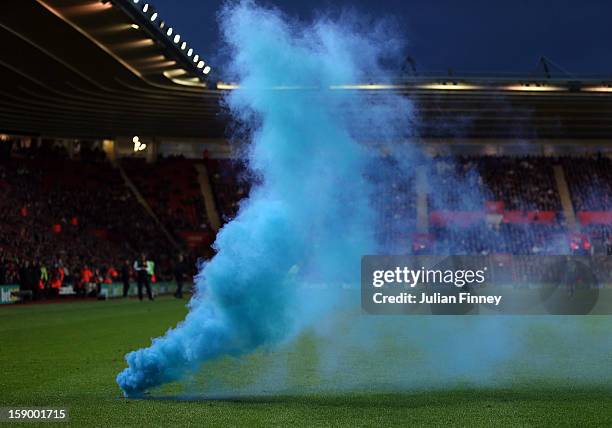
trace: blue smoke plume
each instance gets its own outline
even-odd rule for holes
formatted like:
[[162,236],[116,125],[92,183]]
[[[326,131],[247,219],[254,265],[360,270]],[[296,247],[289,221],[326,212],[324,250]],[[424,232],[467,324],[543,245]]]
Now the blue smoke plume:
[[240,84],[240,89],[232,92],[225,100],[233,116],[247,132],[250,142],[246,152],[248,166],[261,180],[241,206],[238,215],[219,232],[215,245],[218,254],[203,266],[197,278],[197,293],[189,305],[190,311],[185,320],[152,343],[150,347],[126,355],[128,367],[116,377],[126,396],[135,396],[150,388],[179,379],[187,372],[198,368],[202,363],[223,355],[240,355],[265,345],[278,343],[290,337],[334,302],[333,293],[323,302],[300,297],[305,285],[325,282],[329,284],[357,284],[361,255],[376,252],[373,226],[375,219],[371,206],[372,188],[365,176],[366,170],[372,167],[372,151],[355,140],[355,132],[360,132],[363,140],[370,138],[382,143],[398,138],[401,129],[408,129],[409,104],[395,96],[373,97],[337,86],[361,83],[373,74],[380,81],[386,77],[379,63],[395,56],[401,47],[382,25],[371,26],[350,16],[334,21],[323,18],[311,26],[293,25],[277,11],[258,7],[249,1],[228,5],[220,15],[225,38],[232,50],[231,72]]
[[[477,189],[474,174],[453,175],[446,183],[432,176],[433,164],[412,145],[399,143],[411,138],[412,108],[406,98],[383,91],[352,91],[349,86],[371,81],[381,84],[390,81],[387,71],[391,58],[403,58],[397,33],[388,22],[372,24],[350,14],[334,19],[323,17],[308,25],[288,19],[279,12],[247,1],[228,5],[219,16],[230,53],[229,72],[241,86],[224,100],[238,126],[237,135],[247,141],[243,155],[256,184],[247,200],[242,202],[238,215],[221,230],[215,243],[218,254],[201,268],[186,319],[147,347],[126,355],[128,366],[116,379],[126,396],[137,396],[151,388],[180,379],[204,366],[204,375],[221,385],[212,393],[235,394],[237,389],[227,390],[215,365],[221,356],[237,356],[274,346],[276,353],[254,355],[255,359],[274,360],[249,392],[287,390],[289,368],[283,366],[283,352],[309,335],[317,337],[312,386],[315,390],[400,389],[458,386],[506,386],[538,380],[563,381],[563,385],[605,383],[612,379],[610,318],[550,317],[368,317],[359,315],[359,264],[362,254],[402,254],[414,228],[415,208],[405,196],[424,185],[418,175],[428,174],[431,206],[445,205],[443,194],[453,194],[464,207],[482,206],[483,197]],[[249,359],[233,359],[232,365],[249,364]],[[299,385],[299,392],[309,391],[307,386]]]

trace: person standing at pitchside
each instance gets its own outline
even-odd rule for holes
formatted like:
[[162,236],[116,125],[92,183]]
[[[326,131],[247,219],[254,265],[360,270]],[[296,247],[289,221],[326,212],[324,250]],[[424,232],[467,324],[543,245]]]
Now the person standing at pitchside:
[[150,281],[149,282],[148,262],[146,258],[145,254],[141,254],[140,258],[135,261],[133,267],[136,274],[137,279],[138,293],[139,300],[143,300],[142,288],[146,286],[147,294],[150,301],[154,300],[152,295]]

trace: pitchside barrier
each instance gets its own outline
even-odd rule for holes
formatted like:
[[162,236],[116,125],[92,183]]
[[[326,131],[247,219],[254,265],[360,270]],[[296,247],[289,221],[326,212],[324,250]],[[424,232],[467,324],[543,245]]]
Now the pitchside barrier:
[[[0,285],[0,305],[14,304],[20,302],[20,289],[18,285]],[[113,283],[109,284],[101,284],[100,298],[106,299],[113,298],[119,298],[123,297],[123,283]],[[176,290],[176,283],[172,281],[164,281],[151,284],[153,295],[162,295],[173,294]],[[75,294],[73,287],[69,286],[60,288],[60,296],[73,295]],[[138,289],[136,283],[131,283],[130,288],[128,292],[128,296],[133,297],[138,295]],[[184,283],[183,292],[189,292],[192,287],[192,283]],[[143,294],[146,295],[146,290],[143,288]]]
[[13,304],[19,301],[19,285],[0,285],[0,305]]
[[[110,284],[102,284],[100,295],[103,298],[119,298],[123,296],[123,283],[112,283]],[[176,293],[176,283],[172,281],[163,281],[150,284],[154,295],[163,295]],[[137,283],[131,283],[130,288],[127,295],[131,297],[138,295]],[[183,287],[183,291],[187,292],[191,290],[192,284],[186,282]],[[146,295],[146,290],[143,286],[143,295]]]

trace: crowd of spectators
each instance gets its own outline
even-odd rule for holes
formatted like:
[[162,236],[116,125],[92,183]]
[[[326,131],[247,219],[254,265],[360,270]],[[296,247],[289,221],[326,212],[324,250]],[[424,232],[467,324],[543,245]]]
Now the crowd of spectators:
[[525,211],[535,210],[542,211],[557,211],[561,209],[560,197],[558,193],[554,175],[553,166],[556,160],[552,158],[527,156],[519,157],[499,157],[486,156],[481,158],[472,158],[471,162],[476,162],[485,187],[487,200],[494,200],[503,201],[506,209]]
[[[572,243],[562,207],[554,169],[555,165],[560,165],[565,173],[575,210],[612,210],[612,163],[609,158],[600,156],[584,157],[504,156],[436,156],[431,163],[426,162],[419,166],[425,168],[428,182],[427,207],[429,213],[436,210],[448,212],[460,211],[485,212],[487,202],[501,203],[502,210],[534,214],[535,220],[544,212],[553,212],[551,224],[538,222],[518,223],[482,220],[471,226],[430,226],[430,232],[436,251],[463,254],[507,253],[512,254],[557,254],[570,250],[588,251],[592,248],[609,248],[612,225],[583,226],[584,242]],[[373,187],[372,203],[377,216],[376,235],[379,242],[388,250],[406,248],[406,243],[416,228],[416,168],[405,170],[395,158],[382,155],[377,161],[377,167],[366,175]],[[219,209],[225,221],[232,218],[237,211],[240,200],[249,192],[243,164],[229,160],[208,160],[208,166]]]
[[[582,238],[567,238],[570,233],[564,216],[554,170],[555,165],[562,166],[575,211],[612,211],[612,162],[610,158],[599,155],[588,156],[556,157],[532,156],[480,156],[434,157],[428,175],[429,185],[428,210],[485,212],[487,202],[500,203],[503,211],[517,211],[524,214],[535,213],[536,220],[543,212],[552,212],[554,217],[550,225],[537,222],[520,223],[489,221],[486,217],[470,226],[447,225],[430,228],[432,244],[429,250],[440,253],[473,254],[505,253],[510,254],[561,254],[568,251],[604,253],[612,247],[612,224],[585,225],[581,228]],[[408,220],[413,222],[414,216],[409,216]]]
[[482,210],[485,201],[501,201],[508,210],[528,211],[532,210],[547,211],[556,211],[561,209],[560,198],[558,194],[553,171],[554,158],[523,156],[470,156],[446,157],[435,157],[430,175],[431,186],[436,191],[430,195],[430,206],[434,209],[440,209],[461,211]]
[[[416,190],[415,186],[416,178],[414,168],[404,168],[395,158],[388,156],[383,156],[378,159],[379,164],[368,173],[367,178],[372,185],[372,205],[377,217],[377,239],[387,248],[402,244],[398,241],[404,240],[404,245],[411,230],[414,230],[416,215]],[[398,240],[397,236],[403,238]]]
[[158,218],[175,239],[180,240],[180,231],[208,231],[209,227],[204,203],[196,170],[193,162],[182,157],[173,157],[161,158],[154,164],[147,164],[144,159],[126,159],[122,161],[124,169]]
[[560,163],[562,164],[568,184],[573,204],[576,211],[608,211],[612,210],[612,160],[608,157],[599,154],[586,157],[566,157],[560,158]]
[[118,172],[101,156],[99,151],[81,149],[78,155],[69,158],[64,147],[43,144],[36,149],[32,147],[17,147],[0,160],[0,210],[2,217],[0,224],[0,283],[17,283],[30,290],[57,290],[58,286],[70,284],[77,289],[86,283],[116,281],[118,269],[125,260],[133,260],[139,253],[145,253],[157,262],[160,278],[171,269],[171,260],[176,252],[126,186]]
[[248,177],[244,163],[237,160],[227,159],[218,159],[206,158],[206,165],[213,191],[217,208],[222,221],[225,222],[233,218],[237,213],[239,208],[240,200],[247,196],[250,190],[252,177]]
[[430,169],[427,173],[429,182],[428,205],[431,210],[466,211],[479,211],[483,210],[485,198],[485,190],[482,179],[478,170],[478,164],[470,158],[464,157],[445,157],[439,156],[434,158]]

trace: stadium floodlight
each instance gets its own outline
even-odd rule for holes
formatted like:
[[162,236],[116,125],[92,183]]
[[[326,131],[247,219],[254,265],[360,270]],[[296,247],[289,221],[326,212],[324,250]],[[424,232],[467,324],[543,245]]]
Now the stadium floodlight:
[[132,1],[136,4],[139,3],[140,0],[134,0]]
[[142,151],[146,149],[147,145],[146,144],[141,142],[139,136],[134,136],[132,140],[133,144],[134,144],[133,151],[136,152]]
[[173,28],[171,27],[169,27],[166,34],[168,35],[166,36],[171,36],[173,32]]
[[147,3],[145,3],[142,10],[145,13],[147,13],[149,8],[149,4]]
[[154,12],[151,16],[150,20],[153,21],[155,21],[158,16],[158,13],[156,12]]
[[196,54],[193,59],[194,63],[197,63],[199,60],[199,55]]
[[207,74],[211,71],[211,67],[210,66],[206,66],[203,70],[204,75],[205,74]]
[[193,50],[194,49],[190,48],[187,53],[187,56],[190,57],[193,55]]
[[197,68],[202,69],[204,66],[204,61],[199,61],[197,65]]
[[140,27],[136,24],[131,24],[131,28],[138,30]]
[[181,50],[185,50],[187,46],[187,43],[184,41],[181,45]]
[[174,43],[176,43],[174,44],[179,43],[180,39],[180,35],[178,34],[176,34],[174,38]]

